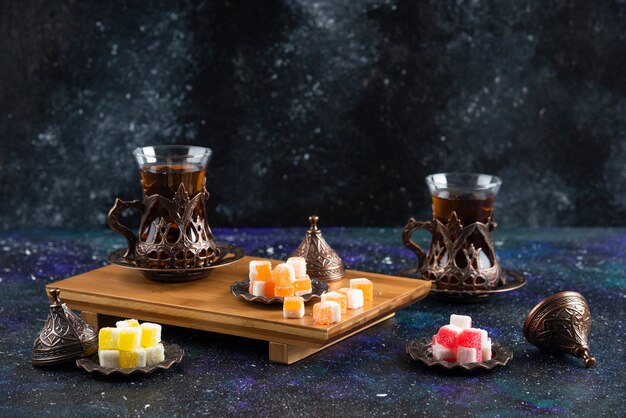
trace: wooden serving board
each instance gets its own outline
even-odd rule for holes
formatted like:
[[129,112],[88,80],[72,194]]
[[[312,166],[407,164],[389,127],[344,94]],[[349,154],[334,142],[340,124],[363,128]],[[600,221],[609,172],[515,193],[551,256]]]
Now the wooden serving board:
[[[165,283],[148,280],[138,271],[112,265],[101,268],[47,285],[47,290],[58,287],[62,291],[61,298],[70,308],[82,311],[83,318],[97,327],[104,315],[126,318],[130,318],[269,341],[269,358],[272,362],[291,364],[326,347],[391,317],[398,310],[425,297],[432,286],[429,281],[412,279],[348,270],[343,280],[329,284],[329,290],[336,290],[342,287],[349,287],[349,279],[357,277],[367,277],[374,283],[374,300],[366,303],[362,309],[348,311],[341,322],[329,325],[314,325],[312,317],[312,301],[306,305],[306,316],[301,319],[283,319],[281,306],[247,302],[232,295],[229,285],[247,278],[249,261],[260,258],[245,257],[237,263],[213,270],[207,277],[195,281],[179,283]],[[282,261],[270,260],[274,266]]]

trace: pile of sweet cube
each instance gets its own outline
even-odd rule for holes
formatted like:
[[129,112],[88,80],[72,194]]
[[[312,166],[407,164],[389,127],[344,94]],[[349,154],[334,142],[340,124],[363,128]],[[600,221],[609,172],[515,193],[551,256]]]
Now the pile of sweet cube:
[[255,296],[262,296],[270,298],[275,297],[300,296],[305,295],[312,292],[311,280],[306,272],[306,260],[302,257],[291,257],[284,263],[278,265],[272,269],[272,265],[269,261],[259,260],[254,260],[249,263],[249,293]]
[[130,368],[152,366],[164,361],[164,347],[161,341],[161,325],[145,322],[140,324],[136,319],[127,319],[116,323],[116,327],[102,327],[99,332],[99,347],[98,354],[100,366],[110,368]]
[[[313,306],[313,319],[316,324],[321,325],[327,325],[341,321],[342,314],[346,314],[348,309],[355,310],[363,307],[365,301],[372,301],[373,297],[373,283],[369,280],[365,278],[356,278],[350,280],[350,288],[342,288],[335,292],[326,292],[321,295],[321,302],[317,303]],[[295,296],[293,297],[285,297],[283,305],[283,316],[286,318],[302,318],[305,313],[304,301],[302,297]]]
[[442,326],[439,330],[437,334],[432,336],[432,350],[433,358],[450,362],[467,363],[481,362],[491,360],[492,356],[492,346],[491,341],[486,330],[476,328],[472,328],[472,320],[470,316],[458,315],[452,314],[450,318],[450,324]]

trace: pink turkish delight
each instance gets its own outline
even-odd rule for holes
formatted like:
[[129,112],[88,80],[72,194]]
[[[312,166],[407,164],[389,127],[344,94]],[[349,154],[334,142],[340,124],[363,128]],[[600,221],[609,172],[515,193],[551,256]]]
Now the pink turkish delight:
[[462,315],[456,315],[452,314],[450,318],[450,324],[442,326],[439,330],[437,334],[432,336],[432,352],[433,358],[447,361],[463,363],[469,363],[487,361],[492,359],[492,343],[486,330],[471,328],[472,321],[471,317]]
[[462,331],[461,328],[454,325],[443,325],[439,330],[437,334],[437,343],[443,346],[451,349],[455,349],[458,344],[457,340]]

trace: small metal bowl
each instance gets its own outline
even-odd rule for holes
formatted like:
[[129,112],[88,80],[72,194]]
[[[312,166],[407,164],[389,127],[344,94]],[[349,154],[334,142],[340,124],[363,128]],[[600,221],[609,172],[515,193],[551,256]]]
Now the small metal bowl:
[[496,343],[492,343],[492,359],[478,363],[466,363],[450,362],[442,360],[434,359],[432,355],[432,337],[424,337],[417,340],[413,340],[407,344],[406,349],[407,354],[415,361],[419,361],[429,367],[438,366],[448,370],[460,370],[471,371],[479,369],[491,370],[498,366],[505,366],[513,357],[513,353],[511,349]]
[[[281,297],[275,297],[269,298],[261,296],[255,296],[249,293],[249,279],[243,281],[234,283],[230,288],[233,295],[242,299],[248,302],[254,302],[266,304],[282,304],[285,298]],[[321,294],[328,290],[328,284],[316,279],[311,279],[312,292],[303,296],[304,302],[308,302],[315,299],[321,299]]]
[[89,373],[98,373],[106,376],[115,375],[120,375],[127,376],[135,374],[150,374],[160,369],[168,369],[173,365],[181,362],[184,356],[184,350],[175,344],[170,344],[163,342],[164,348],[165,360],[157,365],[144,367],[128,368],[108,368],[100,366],[97,354],[90,357],[81,358],[76,360],[76,365],[82,369]]

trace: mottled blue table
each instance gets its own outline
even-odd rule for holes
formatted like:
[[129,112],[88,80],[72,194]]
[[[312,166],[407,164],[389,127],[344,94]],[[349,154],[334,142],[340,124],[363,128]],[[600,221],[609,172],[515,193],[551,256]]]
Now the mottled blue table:
[[[108,252],[125,244],[121,238],[108,231],[79,233],[44,231],[0,232],[0,368],[0,416],[108,416],[239,415],[250,414],[267,416],[324,415],[481,415],[524,416],[542,413],[590,416],[623,416],[626,409],[625,386],[624,316],[626,303],[626,229],[503,229],[495,232],[496,249],[504,266],[527,273],[528,286],[480,304],[458,306],[428,299],[406,308],[390,320],[291,366],[269,364],[265,342],[165,326],[164,337],[186,349],[185,362],[167,371],[128,379],[89,375],[71,364],[46,368],[33,368],[30,363],[32,343],[47,317],[48,302],[44,292],[45,284],[104,265]],[[515,357],[507,366],[490,372],[451,373],[412,363],[405,353],[405,344],[412,339],[433,334],[451,313],[469,314],[498,341],[513,348]],[[545,355],[525,341],[521,328],[527,312],[544,297],[561,290],[577,290],[587,298],[592,312],[591,349],[599,364],[586,370],[578,358]],[[324,235],[350,268],[391,274],[412,263],[412,255],[400,243],[399,228],[325,228]],[[284,259],[304,235],[304,229],[245,229],[216,229],[218,239],[239,244],[249,254]]]

